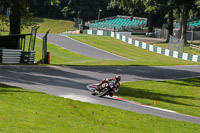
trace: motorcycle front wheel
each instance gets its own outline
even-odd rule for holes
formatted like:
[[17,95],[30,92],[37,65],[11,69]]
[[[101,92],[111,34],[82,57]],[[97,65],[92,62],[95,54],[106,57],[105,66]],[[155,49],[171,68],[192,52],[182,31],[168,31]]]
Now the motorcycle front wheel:
[[110,91],[106,88],[105,88],[101,90],[98,95],[99,97],[103,97],[103,96],[107,95],[108,91]]

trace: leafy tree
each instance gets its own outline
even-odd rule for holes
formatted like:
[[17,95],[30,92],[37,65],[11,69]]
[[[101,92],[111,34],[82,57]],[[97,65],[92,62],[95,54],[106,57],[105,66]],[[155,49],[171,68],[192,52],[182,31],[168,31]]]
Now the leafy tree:
[[[10,8],[11,11],[9,19],[10,23],[10,34],[20,34],[21,32],[21,28],[25,25],[21,25],[21,21],[22,17],[26,19],[29,17],[29,13],[27,5],[26,0],[18,0],[17,2],[14,0],[1,0],[0,3],[1,6],[0,9],[5,11],[8,8]],[[2,15],[2,12],[1,15],[5,17],[5,15]]]
[[67,0],[41,0],[43,1],[39,0],[27,0],[29,4],[29,11],[35,15],[33,16],[41,17],[56,18],[62,18],[62,14],[60,10],[61,10],[60,7],[60,5],[61,1],[65,1]]
[[191,1],[185,0],[177,0],[178,3],[182,3],[181,5],[182,7],[181,18],[182,16],[181,21],[182,27],[181,32],[182,30],[181,37],[183,40],[184,38],[184,42],[187,43],[186,35],[187,31],[187,22],[189,18],[189,10],[191,10],[195,5],[195,0],[189,0]]
[[[114,8],[115,7],[118,5],[118,7],[123,9],[123,10],[128,11],[130,11],[128,12],[132,14],[132,17],[136,15],[137,16],[143,16],[144,18],[146,12],[147,14],[148,12],[148,32],[152,32],[153,30],[153,22],[152,24],[153,18],[153,13],[157,11],[154,10],[156,6],[154,4],[154,0],[111,0],[110,4],[109,6]],[[150,4],[151,6],[151,7],[149,6]]]
[[199,9],[200,7],[200,0],[196,0],[196,4],[198,7]]
[[111,14],[107,11],[107,8],[106,8],[109,2],[109,0],[77,0],[65,0],[67,1],[62,0],[60,5],[62,9],[61,11],[65,18],[83,18],[84,20],[88,20],[97,19],[98,17],[98,13],[100,8],[102,10],[101,15],[103,17],[107,16],[107,14]]

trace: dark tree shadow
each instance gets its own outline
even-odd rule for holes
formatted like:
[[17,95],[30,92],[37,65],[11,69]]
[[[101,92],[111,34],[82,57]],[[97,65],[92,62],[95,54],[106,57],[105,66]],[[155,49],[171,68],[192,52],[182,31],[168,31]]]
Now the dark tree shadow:
[[0,94],[7,94],[19,92],[22,93],[38,93],[42,94],[44,93],[40,92],[28,90],[23,89],[18,87],[5,85],[5,84],[0,83]]
[[[188,104],[183,103],[175,101],[174,98],[176,99],[177,98],[189,99],[194,100],[200,100],[200,98],[197,98],[189,96],[178,96],[167,94],[163,94],[157,93],[144,89],[139,89],[128,87],[123,87],[123,89],[122,87],[117,95],[120,96],[126,96],[138,98],[145,99],[147,99],[161,101],[169,103],[183,105],[187,106],[200,107],[200,106]],[[173,98],[173,100],[169,100],[171,99]]]
[[200,87],[200,78],[190,78],[188,79],[184,79],[178,80],[180,79],[175,80],[178,82],[171,81],[169,80],[165,81],[161,81],[167,83],[180,85],[187,86]]

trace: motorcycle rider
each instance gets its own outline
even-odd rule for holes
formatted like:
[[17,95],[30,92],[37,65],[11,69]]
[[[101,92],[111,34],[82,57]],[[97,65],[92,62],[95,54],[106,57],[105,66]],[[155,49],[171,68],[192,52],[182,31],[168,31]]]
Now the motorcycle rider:
[[114,93],[118,92],[118,91],[120,87],[120,82],[119,81],[121,80],[121,76],[115,76],[115,78],[105,79],[103,81],[102,80],[98,86],[97,84],[97,87],[92,94],[94,95],[98,94],[98,93],[102,88],[102,84],[112,82],[110,81],[114,81],[114,85],[112,93],[111,91],[109,95],[112,97],[114,94]]

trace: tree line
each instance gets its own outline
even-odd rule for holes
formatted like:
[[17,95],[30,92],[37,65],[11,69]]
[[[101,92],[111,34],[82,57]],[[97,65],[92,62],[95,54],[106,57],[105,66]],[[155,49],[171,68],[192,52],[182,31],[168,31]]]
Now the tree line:
[[139,17],[148,17],[148,31],[152,33],[153,27],[156,22],[161,23],[160,20],[165,20],[168,24],[169,35],[172,35],[173,31],[173,22],[181,23],[182,37],[185,38],[187,26],[187,20],[195,18],[200,17],[199,8],[200,10],[200,0],[41,0],[0,0],[0,16],[2,21],[6,22],[5,12],[7,8],[11,8],[11,13],[9,18],[10,24],[10,34],[19,34],[21,27],[26,26],[26,23],[21,24],[21,19],[27,20],[32,15],[39,17],[45,17],[59,19],[66,19],[81,18],[86,21],[89,20],[93,20],[97,19],[99,9],[102,10],[101,14],[101,18],[113,16],[118,15],[129,15]]

